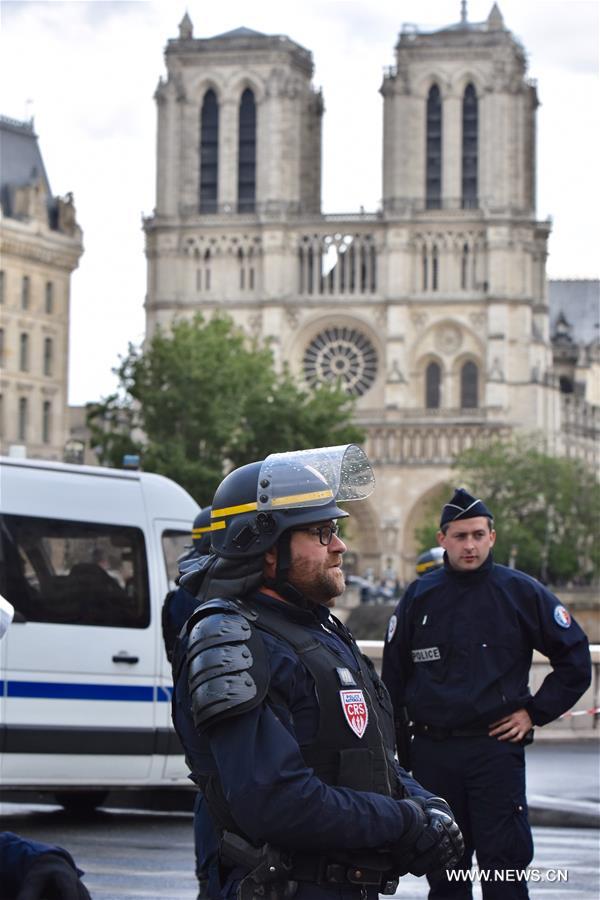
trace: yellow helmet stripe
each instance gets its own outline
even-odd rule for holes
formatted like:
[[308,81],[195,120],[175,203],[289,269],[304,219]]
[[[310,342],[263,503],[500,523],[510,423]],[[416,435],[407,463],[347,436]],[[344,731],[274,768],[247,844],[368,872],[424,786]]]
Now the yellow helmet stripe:
[[324,491],[319,491],[301,494],[291,495],[283,497],[274,498],[272,502],[272,506],[280,506],[291,503],[298,503],[310,500],[324,499],[333,497],[333,492],[330,490],[322,490]]
[[245,512],[251,511],[257,509],[257,502],[248,503],[220,509],[213,509],[211,512],[211,519],[226,516],[234,515]]
[[225,528],[226,528],[227,524],[225,521],[221,521],[213,523],[211,531],[221,530]]
[[203,534],[213,531],[215,528],[215,523],[212,523],[208,526],[192,528],[192,537],[197,537]]
[[[274,498],[272,502],[272,507],[278,507],[293,503],[300,503],[311,500],[328,499],[333,497],[333,492],[329,489],[327,490],[319,491]],[[255,510],[259,507],[256,501],[244,504],[218,509],[211,510],[211,519],[234,515]]]

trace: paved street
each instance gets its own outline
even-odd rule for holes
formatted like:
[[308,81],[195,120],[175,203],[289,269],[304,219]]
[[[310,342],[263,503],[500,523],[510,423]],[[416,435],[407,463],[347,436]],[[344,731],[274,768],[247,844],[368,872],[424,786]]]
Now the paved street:
[[[86,873],[85,880],[94,900],[127,900],[132,897],[147,900],[194,900],[192,817],[186,813],[159,813],[104,809],[87,818],[75,821],[56,807],[29,806],[1,803],[0,811],[4,827],[30,837],[57,843],[69,848]],[[547,870],[568,869],[568,881],[560,883],[539,882],[530,885],[531,897],[536,900],[597,900],[600,892],[598,865],[599,831],[594,829],[535,828],[536,853],[532,866],[539,869],[543,878]],[[424,881],[410,876],[402,880],[396,898],[425,898],[427,891]],[[481,897],[480,889],[475,887],[474,898]]]
[[[195,886],[191,813],[182,811],[163,812],[118,808],[115,795],[108,806],[84,818],[75,819],[58,807],[6,802],[10,795],[5,793],[0,804],[1,828],[68,847],[86,873],[85,879],[94,900],[195,900]],[[599,857],[600,830],[595,828],[535,827],[534,832],[536,851],[532,866],[540,880],[530,884],[531,900],[597,900],[600,895]],[[528,749],[528,790],[531,801],[536,797],[551,798],[554,811],[553,826],[563,825],[562,805],[574,801],[599,802],[600,796],[597,742],[588,740],[579,742],[539,743]],[[396,897],[417,900],[427,897],[425,881],[408,876],[402,880]],[[547,872],[568,869],[568,880],[554,883],[547,880]],[[138,793],[136,802],[149,804],[149,799]],[[478,900],[482,894],[476,885],[473,896]]]
[[539,739],[526,749],[527,771],[527,788],[530,798],[535,795],[551,796],[576,801],[593,801],[600,804],[600,780],[599,747],[597,740],[586,739],[581,741],[555,742],[545,742]]

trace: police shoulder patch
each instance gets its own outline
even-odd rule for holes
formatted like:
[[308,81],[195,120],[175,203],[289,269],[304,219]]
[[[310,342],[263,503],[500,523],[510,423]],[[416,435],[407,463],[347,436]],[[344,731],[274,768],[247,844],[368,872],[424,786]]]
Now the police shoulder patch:
[[555,620],[558,625],[564,628],[569,628],[571,624],[571,618],[570,614],[566,608],[561,605],[557,605],[554,609],[553,615]]
[[395,633],[397,626],[397,617],[394,613],[391,617],[388,624],[387,635],[387,642],[391,641]]

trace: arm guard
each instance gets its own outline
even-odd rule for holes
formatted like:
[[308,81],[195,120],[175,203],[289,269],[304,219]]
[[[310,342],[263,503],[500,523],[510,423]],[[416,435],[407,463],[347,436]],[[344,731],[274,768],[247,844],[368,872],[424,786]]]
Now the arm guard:
[[199,730],[230,717],[238,715],[259,705],[266,695],[269,682],[269,671],[264,644],[260,634],[252,627],[251,620],[256,616],[250,611],[231,600],[212,600],[198,608],[188,622],[188,647],[187,654],[189,691],[194,722]]

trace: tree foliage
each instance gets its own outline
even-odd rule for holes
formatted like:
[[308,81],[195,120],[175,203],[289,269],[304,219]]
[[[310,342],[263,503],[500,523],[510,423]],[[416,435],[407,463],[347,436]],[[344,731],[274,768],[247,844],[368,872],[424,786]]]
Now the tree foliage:
[[450,483],[441,486],[435,493],[425,504],[422,517],[422,523],[416,527],[414,535],[417,548],[417,555],[435,547],[438,546],[437,535],[439,528],[440,513],[443,505],[452,494],[452,485]]
[[119,379],[119,391],[89,408],[88,419],[94,445],[101,464],[121,466],[123,453],[140,453],[144,470],[158,472],[183,485],[201,504],[209,503],[215,489],[226,471],[274,452],[359,441],[364,436],[351,422],[353,402],[339,387],[323,386],[313,391],[300,386],[286,370],[280,374],[275,372],[272,353],[268,347],[249,346],[247,339],[226,316],[217,316],[207,321],[198,313],[193,319],[177,321],[168,334],[158,330],[143,349],[131,346],[115,371]]
[[[580,461],[567,458],[559,458],[546,454],[534,436],[519,436],[510,441],[500,441],[467,450],[456,458],[453,465],[456,475],[442,490],[444,498],[449,498],[455,486],[464,486],[474,495],[482,498],[495,517],[497,537],[494,553],[496,561],[506,564],[512,561],[517,568],[551,584],[575,583],[587,584],[597,578],[600,570],[599,529],[600,487],[594,473]],[[419,553],[435,545],[441,506],[437,494],[425,511],[422,524],[414,531]]]
[[560,584],[569,581],[588,583],[597,575],[600,567],[599,535],[600,486],[594,473],[579,460],[550,456],[542,450],[534,437],[520,436],[509,442],[495,442],[486,446],[467,450],[456,459],[454,466],[464,482],[476,496],[480,496],[495,515],[497,538],[494,554],[497,561],[507,564],[512,555],[516,567],[546,582]]

